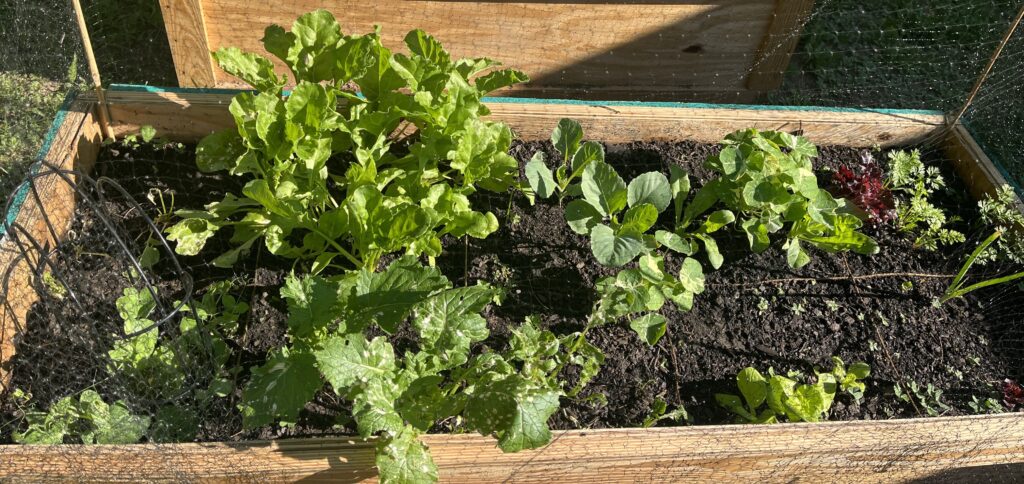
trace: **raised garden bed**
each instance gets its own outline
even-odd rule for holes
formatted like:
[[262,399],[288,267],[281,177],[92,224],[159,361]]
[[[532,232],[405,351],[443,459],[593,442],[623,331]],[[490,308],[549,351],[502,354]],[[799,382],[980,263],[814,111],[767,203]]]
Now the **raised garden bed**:
[[[606,479],[835,478],[875,479],[958,478],[968,471],[998,477],[1018,472],[1024,444],[1024,416],[1017,414],[760,426],[719,425],[644,429],[593,429],[638,425],[656,397],[686,406],[699,423],[724,423],[730,417],[713,403],[713,392],[736,391],[728,384],[740,367],[790,364],[803,370],[838,353],[850,359],[870,359],[874,373],[863,405],[844,405],[832,418],[884,418],[883,407],[902,417],[915,414],[888,394],[885,383],[901,378],[942,379],[944,368],[928,364],[931,335],[947,335],[936,344],[952,358],[980,357],[984,363],[967,371],[967,378],[993,379],[1018,370],[1000,362],[1020,349],[977,344],[978,335],[996,341],[1007,334],[991,334],[986,313],[971,311],[972,298],[936,309],[929,303],[946,285],[937,281],[916,281],[909,295],[898,279],[872,281],[869,294],[852,295],[848,292],[865,287],[846,280],[787,287],[782,295],[771,282],[740,290],[734,285],[780,277],[859,276],[888,270],[929,272],[958,265],[935,254],[896,258],[893,253],[909,253],[906,239],[879,237],[884,251],[867,262],[859,256],[821,256],[801,272],[791,273],[777,248],[758,256],[741,256],[743,244],[721,243],[729,264],[708,276],[708,289],[694,305],[702,310],[670,316],[668,335],[652,350],[622,326],[605,326],[594,341],[609,356],[603,370],[587,391],[607,394],[609,402],[602,410],[570,405],[551,422],[556,429],[552,444],[539,450],[503,455],[489,438],[466,435],[426,435],[442,480]],[[560,118],[578,118],[590,139],[607,143],[608,160],[629,178],[632,170],[664,169],[670,162],[687,166],[697,182],[703,177],[699,164],[725,134],[740,128],[798,130],[823,148],[822,162],[837,163],[869,146],[910,147],[926,141],[934,148],[930,160],[945,168],[949,183],[981,197],[1003,181],[963,126],[946,127],[940,114],[904,111],[856,111],[665,104],[550,102],[532,100],[489,100],[493,117],[507,122],[525,142],[512,149],[521,162],[542,145]],[[314,478],[372,479],[374,446],[345,437],[273,441],[113,446],[3,446],[0,476],[17,479],[68,477],[99,479]],[[486,314],[493,334],[501,335],[507,320],[552,307],[544,323],[569,328],[590,306],[589,287],[601,271],[587,264],[586,240],[558,226],[558,206],[515,199],[512,208],[519,221],[470,246],[468,278],[494,279],[506,267],[523,288],[499,309]],[[190,179],[188,147],[179,154],[158,153],[120,149],[119,157],[100,146],[95,103],[86,98],[73,102],[59,119],[47,159],[75,169],[113,176],[135,193],[162,182],[148,167],[167,166],[177,179]],[[234,125],[226,107],[232,94],[131,88],[107,93],[113,131],[121,137],[151,125],[165,138],[191,144],[208,133]],[[5,301],[2,349],[4,387],[19,378],[14,336],[34,329],[16,327],[34,302],[27,290],[25,298]],[[890,326],[856,321],[861,307],[910,313],[909,319]],[[464,247],[456,242],[437,263],[451,280],[462,284]],[[15,218],[39,240],[49,239],[29,196]],[[905,358],[892,368],[870,353],[868,340],[898,345]],[[41,199],[74,207],[68,187],[56,183]],[[748,326],[763,320],[792,336],[775,338]],[[14,269],[7,284],[26,284],[31,274]],[[970,217],[972,202],[951,198],[943,204],[966,207],[963,215]],[[264,322],[275,321],[274,302],[268,301]],[[4,250],[6,268],[15,252],[7,238]],[[824,301],[839,303],[835,319]],[[763,297],[772,305],[764,311],[757,307]],[[791,310],[800,303],[806,312]]]

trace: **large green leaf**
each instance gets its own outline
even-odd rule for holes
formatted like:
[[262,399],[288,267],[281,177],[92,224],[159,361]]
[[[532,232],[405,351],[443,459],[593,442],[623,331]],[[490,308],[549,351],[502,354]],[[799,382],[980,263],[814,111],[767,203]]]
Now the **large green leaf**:
[[579,177],[590,163],[601,162],[605,162],[605,155],[603,146],[596,142],[588,141],[583,143],[575,153],[571,156],[571,178]]
[[564,213],[569,227],[575,232],[582,235],[588,235],[595,226],[599,224],[602,219],[602,215],[589,202],[582,200],[573,200],[566,205]]
[[591,232],[591,248],[597,261],[606,266],[617,267],[624,265],[641,253],[645,246],[642,239],[630,233],[617,234],[609,227],[605,225],[595,225]]
[[582,174],[581,188],[584,199],[597,209],[601,214],[607,216],[621,211],[627,205],[627,188],[625,182],[609,164],[602,162],[590,162]]
[[525,166],[525,174],[529,184],[534,193],[541,198],[548,198],[555,192],[556,184],[552,172],[543,161],[543,153],[538,151]]
[[745,400],[748,409],[752,412],[756,412],[759,407],[764,403],[767,397],[769,388],[768,381],[763,375],[754,368],[748,367],[740,371],[736,378],[739,389]]
[[182,255],[197,255],[205,245],[206,241],[213,236],[220,226],[211,222],[210,220],[197,218],[186,218],[167,229],[167,240],[177,243],[175,247],[175,253]]
[[671,186],[667,177],[661,173],[655,172],[649,172],[638,176],[630,181],[628,188],[628,203],[630,207],[635,207],[642,204],[651,204],[656,208],[658,213],[664,211],[668,206],[672,199],[672,193]]
[[326,327],[334,320],[340,316],[340,311],[338,307],[340,284],[317,276],[307,276],[300,279],[292,274],[285,279],[285,284],[281,289],[281,296],[285,298],[288,304],[288,317],[287,322],[291,335],[296,338],[305,338]]
[[655,313],[649,313],[633,319],[630,322],[630,328],[634,330],[639,336],[651,346],[655,345],[666,332],[667,328],[667,319],[662,315]]
[[290,350],[286,348],[274,352],[263,365],[253,369],[250,380],[243,393],[241,406],[244,426],[248,429],[257,428],[279,420],[286,425],[295,423],[300,412],[306,404],[323,385],[312,353],[299,350]]
[[482,382],[480,388],[469,398],[465,411],[466,422],[472,428],[484,434],[495,434],[499,440],[499,447],[506,452],[517,452],[521,450],[541,447],[550,441],[551,433],[547,425],[547,420],[559,407],[559,392],[536,388],[528,381],[516,374],[500,379],[496,379]]
[[359,434],[365,438],[378,433],[393,434],[399,432],[405,425],[402,416],[398,414],[395,405],[396,400],[400,397],[398,388],[395,381],[383,378],[375,378],[361,384],[358,390],[352,398],[353,412]]
[[239,78],[261,91],[275,91],[285,84],[274,72],[274,67],[272,62],[264,57],[257,54],[244,52],[235,47],[226,47],[214,52],[213,56],[223,70],[229,74]]
[[435,268],[427,268],[411,257],[404,257],[390,265],[387,269],[379,273],[362,270],[357,277],[353,296],[349,300],[347,307],[349,330],[355,330],[374,321],[387,333],[393,333],[414,307],[439,290],[449,287],[447,279]]
[[654,205],[647,203],[642,203],[631,207],[627,210],[622,220],[622,224],[618,232],[621,233],[629,232],[638,234],[642,234],[652,227],[657,222],[658,216],[658,212]]
[[412,53],[423,57],[440,66],[447,66],[451,61],[450,55],[445,50],[438,40],[421,30],[417,29],[408,33],[405,38],[405,42]]
[[150,425],[149,417],[133,415],[125,405],[123,401],[118,401],[111,405],[106,404],[102,399],[99,394],[92,390],[87,390],[81,394],[79,406],[81,415],[91,423],[91,431],[83,437],[85,443],[108,444],[135,444],[144,436]]
[[563,117],[558,123],[552,133],[551,140],[554,146],[563,156],[566,162],[570,159],[579,148],[583,135],[583,130],[581,126],[577,121]]
[[331,336],[324,341],[321,349],[314,351],[318,367],[328,381],[338,393],[344,395],[349,387],[376,379],[389,380],[396,368],[394,350],[384,337],[378,337],[369,342],[361,332],[352,334]]
[[213,133],[203,138],[196,147],[196,162],[200,171],[208,173],[216,171],[227,170],[236,165],[238,159],[245,153],[246,149],[236,129],[229,129]]
[[420,332],[422,350],[438,355],[446,368],[462,365],[467,361],[471,344],[486,339],[489,334],[486,320],[479,314],[487,304],[491,302],[499,292],[495,288],[485,285],[477,285],[446,290],[430,298],[417,308],[412,324]]
[[489,73],[475,80],[475,84],[481,95],[485,95],[502,88],[509,87],[515,84],[525,82],[529,82],[529,76],[521,71],[513,69],[504,69],[495,71]]

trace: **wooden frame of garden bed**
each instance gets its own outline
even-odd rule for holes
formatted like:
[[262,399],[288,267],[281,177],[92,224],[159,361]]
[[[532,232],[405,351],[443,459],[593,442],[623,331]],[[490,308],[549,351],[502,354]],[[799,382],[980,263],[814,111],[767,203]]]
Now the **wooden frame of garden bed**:
[[[1024,413],[984,416],[801,424],[705,426],[671,428],[559,431],[547,448],[504,455],[491,438],[475,435],[425,435],[444,482],[536,481],[624,481],[745,480],[790,481],[799,479],[847,482],[887,480],[1006,478],[1024,472]],[[488,101],[494,117],[507,121],[520,136],[529,139],[546,138],[559,118],[569,116],[581,121],[590,139],[613,142],[647,139],[689,139],[713,143],[737,128],[801,130],[815,143],[860,146],[891,146],[928,141],[946,152],[977,197],[1006,181],[963,125],[947,126],[942,113],[898,110],[863,110],[636,103],[606,103],[505,99],[493,99]],[[0,481],[75,480],[108,481],[165,480],[169,481],[304,480],[360,481],[375,478],[373,444],[346,437],[232,443],[96,446],[0,446]],[[121,87],[107,92],[108,105],[100,106],[89,94],[69,103],[57,118],[41,157],[61,167],[89,170],[101,144],[98,109],[106,109],[115,136],[136,132],[142,125],[153,125],[161,137],[187,142],[234,124],[227,110],[232,92]],[[8,381],[15,329],[10,323],[35,301],[29,289],[23,298],[5,303],[0,324],[0,384]],[[45,239],[31,197],[8,216]],[[42,188],[46,196],[71,202],[74,194],[65,187]],[[11,263],[10,240],[0,240],[0,269]],[[14,271],[15,283],[27,284],[29,272]]]
[[761,93],[779,88],[803,26],[814,5],[814,0],[425,0],[296,0],[285,2],[265,0],[159,0],[180,87],[248,87],[216,67],[209,53],[227,45],[265,54],[260,39],[266,25],[278,24],[289,28],[297,16],[322,7],[334,13],[346,34],[370,32],[375,24],[384,24],[383,41],[392,48],[400,45],[408,30],[423,28],[440,40],[456,57],[490,57],[530,74],[532,82],[506,90],[502,94],[568,98],[613,99],[751,101]]

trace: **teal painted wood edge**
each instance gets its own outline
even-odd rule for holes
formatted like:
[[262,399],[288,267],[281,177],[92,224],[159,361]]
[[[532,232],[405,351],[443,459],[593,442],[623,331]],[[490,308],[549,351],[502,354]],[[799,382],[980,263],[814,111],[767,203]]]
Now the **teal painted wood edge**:
[[[818,106],[794,106],[694,103],[671,102],[619,101],[597,101],[562,99],[503,97],[484,97],[483,102],[497,104],[545,104],[595,106],[628,106],[707,109],[741,109],[763,111],[797,111],[855,113],[871,113],[903,115],[943,115],[943,112],[935,110],[907,109],[826,107]],[[183,94],[194,93],[234,94],[242,92],[253,92],[252,90],[213,88],[169,88],[144,85],[112,84],[110,90],[116,92],[179,93]]]
[[[78,94],[73,88],[66,95],[59,109],[49,127],[44,137],[43,143],[37,153],[34,161],[30,168],[30,175],[38,174],[46,155],[51,148],[58,132],[68,113],[68,109]],[[28,195],[29,189],[28,184],[21,184],[12,196],[13,200],[8,211],[5,215],[6,224],[0,226],[0,243],[6,238],[6,227],[15,221]]]

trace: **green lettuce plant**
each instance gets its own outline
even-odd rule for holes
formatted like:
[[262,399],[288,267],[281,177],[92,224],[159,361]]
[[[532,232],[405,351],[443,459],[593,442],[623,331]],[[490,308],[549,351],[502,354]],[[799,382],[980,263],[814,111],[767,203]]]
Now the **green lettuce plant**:
[[704,165],[720,175],[701,187],[695,199],[708,200],[709,205],[720,202],[736,214],[739,226],[746,234],[751,248],[758,253],[765,251],[771,244],[770,235],[788,228],[783,248],[787,251],[787,261],[792,268],[799,268],[810,262],[810,257],[802,244],[808,244],[828,252],[852,251],[868,255],[877,253],[879,249],[875,241],[858,230],[863,224],[856,216],[846,211],[846,200],[836,198],[818,186],[811,161],[817,154],[817,148],[805,138],[782,132],[747,129],[726,135],[721,153],[708,157]]
[[212,261],[216,266],[231,266],[260,239],[272,254],[312,262],[312,271],[317,273],[340,259],[342,268],[375,268],[382,255],[394,252],[437,257],[443,235],[485,237],[498,228],[495,215],[474,210],[468,197],[479,189],[502,192],[514,184],[517,162],[507,153],[513,136],[507,125],[482,119],[490,113],[480,100],[487,93],[529,79],[517,70],[491,70],[499,64],[489,59],[452,59],[436,39],[417,29],[405,36],[408,54],[393,52],[383,45],[378,31],[363,35],[345,35],[330,12],[319,10],[299,17],[289,33],[275,24],[265,29],[264,48],[288,66],[296,86],[286,94],[287,76],[278,76],[268,58],[234,48],[221,48],[213,56],[223,70],[250,84],[256,91],[237,94],[229,106],[237,127],[206,136],[197,146],[197,164],[203,172],[222,171],[249,179],[240,194],[230,194],[200,210],[180,210],[181,220],[167,231],[179,254],[196,255],[219,229],[232,227],[232,248]]
[[[559,407],[559,398],[574,395],[595,375],[604,357],[579,333],[560,337],[540,328],[532,318],[513,331],[506,351],[470,351],[490,335],[480,311],[501,297],[500,290],[485,284],[454,288],[440,272],[405,256],[378,273],[365,269],[330,278],[313,275],[304,277],[290,276],[281,291],[288,305],[288,345],[272,353],[265,364],[252,370],[251,378],[245,388],[241,407],[246,429],[278,422],[285,426],[296,422],[304,405],[326,386],[352,404],[352,416],[361,437],[377,436],[377,464],[384,482],[429,482],[437,479],[437,471],[427,448],[416,438],[440,421],[459,415],[465,429],[497,437],[500,449],[511,452],[543,446],[552,438],[546,422]],[[414,345],[397,353],[386,335],[394,334],[405,326],[413,336]],[[571,389],[558,377],[567,364],[581,367],[581,380]]]
[[839,391],[847,392],[858,401],[862,398],[865,385],[861,380],[870,375],[870,367],[864,363],[855,363],[847,369],[840,358],[833,357],[833,370],[826,372],[816,372],[815,383],[799,383],[795,378],[799,375],[794,374],[787,376],[777,375],[770,368],[768,378],[752,367],[741,370],[736,378],[741,397],[733,394],[716,394],[715,399],[720,405],[736,415],[739,421],[749,423],[777,423],[782,416],[791,422],[818,422],[826,417]]

